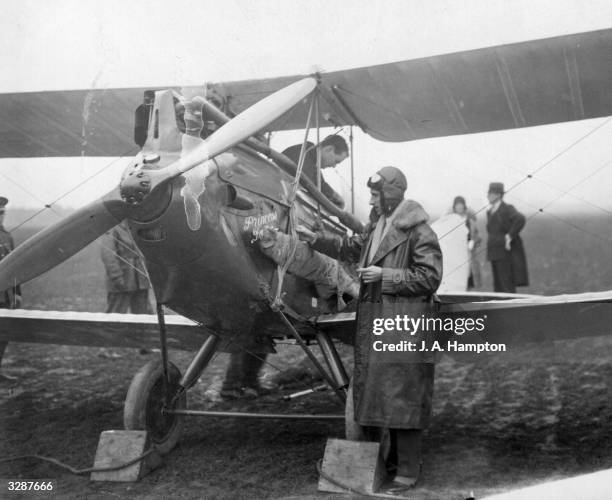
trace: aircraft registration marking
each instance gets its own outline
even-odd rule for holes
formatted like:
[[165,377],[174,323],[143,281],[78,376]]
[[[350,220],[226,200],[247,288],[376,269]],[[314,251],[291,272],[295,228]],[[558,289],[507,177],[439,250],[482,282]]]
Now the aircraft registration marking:
[[268,226],[276,226],[278,219],[278,215],[275,211],[270,213],[264,214],[257,216],[250,216],[246,217],[243,226],[243,230],[246,232],[250,232],[252,236],[251,243],[253,243],[261,238],[264,228]]

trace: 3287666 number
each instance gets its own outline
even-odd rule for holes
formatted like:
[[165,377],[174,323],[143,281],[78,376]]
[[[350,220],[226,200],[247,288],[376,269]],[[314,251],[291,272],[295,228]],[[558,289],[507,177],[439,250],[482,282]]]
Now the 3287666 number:
[[23,492],[27,491],[32,492],[51,492],[55,490],[56,486],[55,481],[49,480],[5,480],[5,491],[12,492]]

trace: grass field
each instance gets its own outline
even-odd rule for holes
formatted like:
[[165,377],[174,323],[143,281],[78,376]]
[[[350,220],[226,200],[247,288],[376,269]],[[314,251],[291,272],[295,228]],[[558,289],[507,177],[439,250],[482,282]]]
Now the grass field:
[[[423,483],[414,492],[414,499],[461,499],[473,490],[477,497],[541,481],[612,467],[612,340],[606,337],[528,346],[472,364],[461,364],[445,357],[437,367],[433,421],[426,438]],[[0,477],[57,478],[61,498],[216,498],[239,499],[270,498],[317,498],[315,462],[322,457],[326,438],[343,436],[342,423],[239,421],[228,419],[188,420],[183,440],[162,467],[135,484],[90,483],[86,477],[76,477],[50,465],[28,460],[0,465]],[[9,344],[5,370],[19,379],[15,385],[0,385],[0,456],[33,453],[52,456],[81,468],[91,466],[100,431],[122,428],[122,403],[132,375],[154,354],[140,354],[134,350]],[[545,215],[530,220],[524,232],[532,285],[520,291],[550,294],[612,289],[612,267],[607,239],[612,238],[612,222],[602,217],[574,217],[568,222],[600,236],[596,237]],[[97,246],[93,245],[51,272],[24,287],[25,308],[94,311],[105,310],[104,279]],[[254,411],[334,413],[343,411],[331,394],[323,393],[291,403],[282,402],[277,393],[252,402],[222,403],[211,401],[210,390],[219,386],[228,357],[219,355],[190,394],[189,406]],[[295,349],[283,345],[270,361],[282,368],[294,365]],[[189,353],[171,353],[183,371],[190,359]],[[492,289],[488,265],[483,262],[485,284]],[[272,374],[275,370],[268,366],[265,373]],[[18,241],[27,233],[16,233]]]

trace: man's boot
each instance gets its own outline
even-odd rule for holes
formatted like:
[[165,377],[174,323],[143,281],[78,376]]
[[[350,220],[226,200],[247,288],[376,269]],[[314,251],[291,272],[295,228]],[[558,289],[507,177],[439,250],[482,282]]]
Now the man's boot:
[[387,468],[390,474],[395,475],[393,483],[387,486],[386,490],[393,491],[414,487],[418,480],[421,470],[422,435],[423,433],[421,429],[390,429],[391,448],[387,461]]

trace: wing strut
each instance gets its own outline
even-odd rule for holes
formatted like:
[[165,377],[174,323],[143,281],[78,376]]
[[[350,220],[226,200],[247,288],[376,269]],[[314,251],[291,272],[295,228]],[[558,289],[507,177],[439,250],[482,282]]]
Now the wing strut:
[[[291,334],[298,343],[313,364],[329,385],[334,391],[343,405],[346,401],[345,380],[341,379],[336,382],[327,372],[310,349],[299,333],[288,319],[282,310],[277,308],[276,311],[279,315]],[[346,375],[342,366],[341,361],[340,362],[338,374],[343,373],[346,378]],[[332,346],[331,341],[328,343],[324,343],[324,347]],[[325,358],[330,362],[326,352],[323,353],[326,354]],[[331,371],[337,376],[335,370]],[[335,348],[333,350],[335,353]]]
[[[333,215],[339,218],[341,222],[356,233],[361,233],[363,230],[363,225],[359,220],[354,217],[354,209],[352,214],[341,210],[324,196],[314,183],[307,177],[301,176],[299,181],[303,187],[307,190],[320,205]],[[297,171],[297,166],[291,159],[255,138],[251,137],[245,141],[248,146],[268,157],[291,173],[295,175]],[[218,125],[222,125],[231,119],[204,98],[204,105],[206,112]]]

